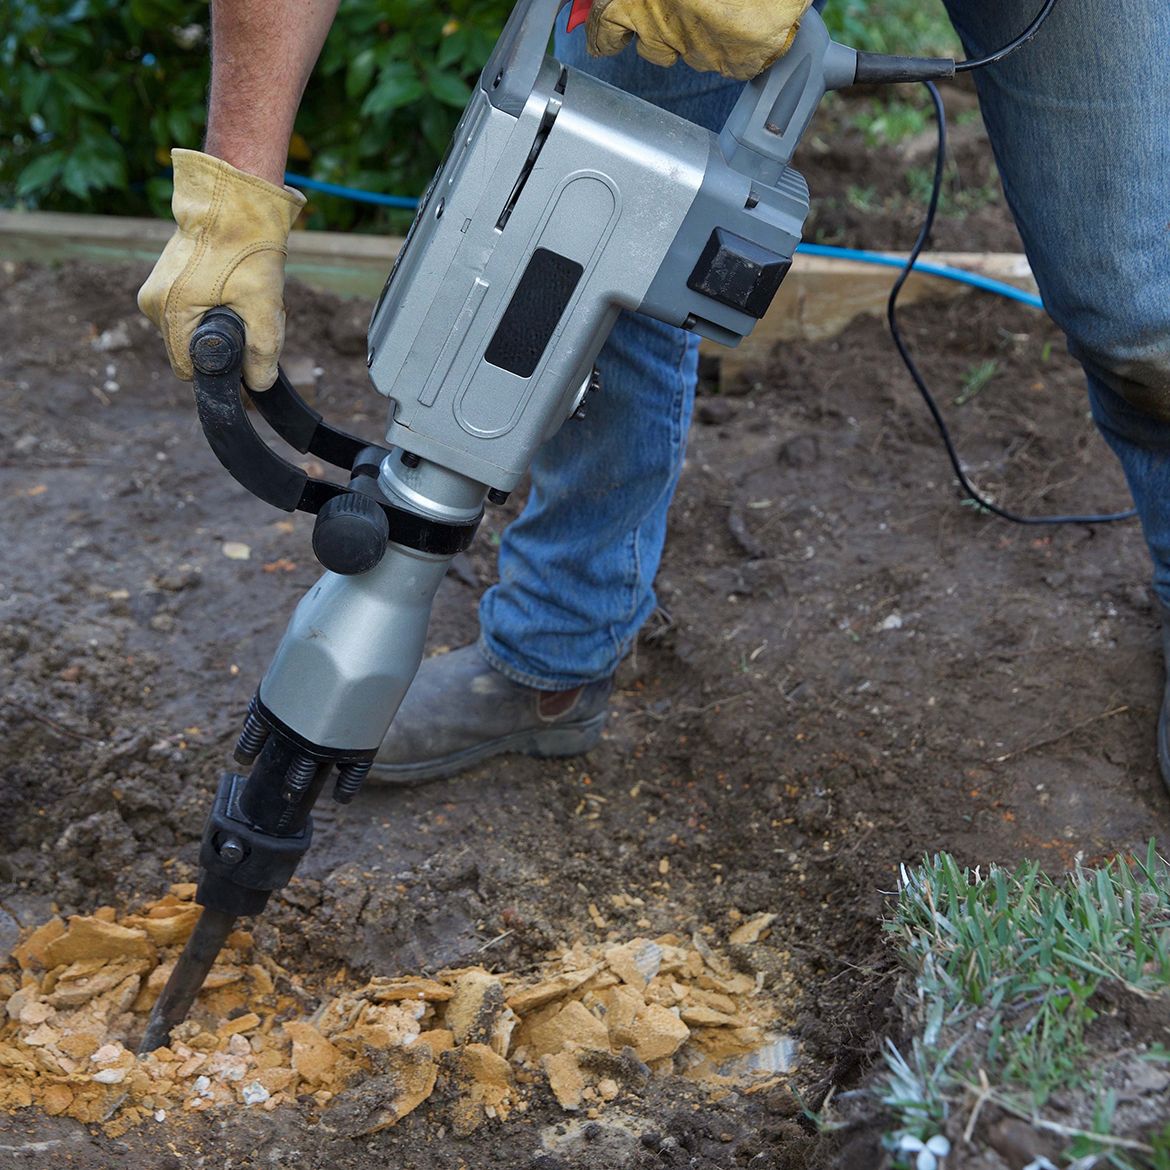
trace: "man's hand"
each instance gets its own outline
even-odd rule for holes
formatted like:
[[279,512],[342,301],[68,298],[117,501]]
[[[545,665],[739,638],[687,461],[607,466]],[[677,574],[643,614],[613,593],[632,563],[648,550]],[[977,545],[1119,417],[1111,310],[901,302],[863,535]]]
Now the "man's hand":
[[173,150],[174,192],[172,207],[178,228],[138,296],[139,308],[161,329],[171,364],[178,378],[191,381],[193,372],[188,352],[190,338],[203,313],[218,304],[233,308],[246,322],[246,350],[243,373],[249,388],[263,391],[274,383],[284,332],[284,263],[288,233],[305,201],[300,194],[282,186],[288,144],[300,99],[338,6],[338,0],[212,0],[212,67],[206,152]]
[[243,379],[252,390],[267,390],[275,381],[286,321],[283,302],[284,266],[288,234],[305,200],[302,194],[241,171],[216,157],[189,150],[172,151],[174,174],[173,213],[178,227],[138,295],[139,308],[161,330],[172,369],[181,380],[192,381],[193,370],[188,350],[191,336],[205,312],[219,304],[235,310],[246,323],[246,344]]
[[588,23],[588,48],[595,56],[615,55],[634,37],[639,55],[660,66],[671,66],[680,56],[697,71],[712,71],[741,80],[751,79],[763,72],[790,48],[801,19],[813,0],[594,0]]

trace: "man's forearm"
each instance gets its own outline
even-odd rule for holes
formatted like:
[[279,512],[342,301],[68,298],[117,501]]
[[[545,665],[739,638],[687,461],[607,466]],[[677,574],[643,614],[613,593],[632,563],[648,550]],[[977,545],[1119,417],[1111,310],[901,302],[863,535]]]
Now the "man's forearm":
[[206,151],[238,168],[277,184],[282,183],[293,124],[304,89],[337,10],[339,0],[212,0],[212,70]]

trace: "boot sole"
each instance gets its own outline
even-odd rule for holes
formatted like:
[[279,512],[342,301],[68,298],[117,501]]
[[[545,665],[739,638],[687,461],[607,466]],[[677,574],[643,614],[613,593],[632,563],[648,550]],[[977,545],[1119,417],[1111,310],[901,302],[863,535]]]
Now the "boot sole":
[[414,786],[437,780],[449,778],[485,760],[505,753],[520,754],[541,758],[569,757],[583,754],[596,745],[600,738],[608,712],[604,711],[589,720],[580,723],[520,731],[431,760],[405,764],[386,764],[374,762],[367,780],[367,784],[387,786]]

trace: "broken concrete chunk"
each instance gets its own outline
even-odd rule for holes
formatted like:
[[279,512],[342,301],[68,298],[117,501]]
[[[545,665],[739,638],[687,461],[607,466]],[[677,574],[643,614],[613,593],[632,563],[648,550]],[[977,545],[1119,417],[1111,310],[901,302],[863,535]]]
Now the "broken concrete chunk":
[[284,1033],[293,1040],[292,1067],[304,1079],[314,1084],[319,1084],[326,1080],[337,1062],[339,1054],[335,1046],[312,1024],[304,1021],[288,1021],[283,1025]]
[[542,1066],[548,1079],[550,1087],[559,1105],[566,1111],[577,1111],[581,1106],[583,1093],[586,1086],[585,1078],[573,1052],[562,1052],[542,1057]]
[[58,1116],[66,1112],[72,1104],[74,1099],[74,1093],[67,1084],[48,1084],[43,1094],[41,1100],[42,1107],[49,1116]]
[[94,917],[73,916],[69,919],[66,931],[46,945],[43,950],[46,967],[53,967],[69,964],[81,959],[101,959],[122,960],[132,958],[156,959],[156,948],[143,930],[130,928]]
[[642,938],[637,938],[623,945],[609,948],[605,953],[605,958],[608,965],[623,981],[639,990],[643,990],[658,973],[662,965],[663,949],[658,943]]
[[260,1025],[261,1021],[260,1017],[254,1012],[250,1012],[228,1021],[219,1027],[218,1031],[221,1036],[228,1037],[252,1030]]
[[563,973],[553,978],[513,993],[507,999],[507,1005],[518,1015],[522,1017],[537,1009],[564,997],[581,987],[602,969],[601,963],[595,963],[582,969]]
[[34,930],[24,941],[12,950],[12,956],[24,971],[34,966],[43,967],[48,966],[45,957],[45,948],[66,932],[65,922],[59,917],[54,917]]
[[683,1005],[680,1014],[682,1020],[688,1025],[706,1027],[719,1027],[731,1025],[738,1025],[744,1022],[739,1017],[726,1014],[700,1004]]
[[674,1012],[657,1004],[648,1004],[637,1016],[631,1029],[632,1046],[640,1060],[649,1063],[672,1056],[690,1036],[690,1029]]
[[[54,991],[47,997],[49,1003],[58,1008],[75,1008],[116,989],[128,979],[142,975],[150,968],[150,960],[107,963],[91,974],[69,977],[72,966],[58,979]],[[135,984],[133,991],[137,994],[139,984]]]
[[747,945],[754,944],[760,941],[777,917],[775,913],[763,913],[753,917],[736,928],[729,936],[729,943],[736,945]]
[[430,1003],[439,1003],[448,1001],[454,997],[456,988],[436,981],[423,978],[399,978],[389,979],[375,977],[368,985],[369,996],[374,1002],[381,1003],[408,1000],[419,1000]]
[[455,983],[453,996],[447,1003],[444,1019],[445,1025],[453,1034],[457,1044],[488,1043],[491,1039],[494,1026],[505,1006],[503,987],[499,979],[482,969],[472,969],[461,974]]
[[436,1058],[443,1052],[450,1050],[455,1046],[454,1035],[447,1029],[434,1029],[421,1033],[412,1043],[427,1046]]
[[442,1064],[456,1082],[462,1094],[452,1107],[452,1129],[459,1136],[469,1136],[486,1118],[506,1118],[512,1087],[510,1064],[484,1044],[471,1044],[443,1055]]
[[199,920],[202,908],[197,905],[176,903],[165,905],[157,905],[151,908],[145,916],[132,916],[124,919],[124,925],[144,931],[157,946],[167,946],[185,943]]
[[584,1048],[609,1048],[609,1035],[606,1024],[579,1002],[574,1000],[568,1002],[556,1013],[531,1023],[526,1029],[526,1041],[534,1056],[553,1055],[563,1050],[566,1044],[572,1043]]

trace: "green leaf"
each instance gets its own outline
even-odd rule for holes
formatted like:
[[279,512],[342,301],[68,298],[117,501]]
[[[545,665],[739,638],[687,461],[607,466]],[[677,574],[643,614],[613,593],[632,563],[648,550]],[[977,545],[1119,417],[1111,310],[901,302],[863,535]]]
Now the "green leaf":
[[368,48],[359,53],[352,59],[346,74],[345,90],[347,98],[353,101],[366,92],[372,81],[377,64],[373,48]]
[[375,86],[363,101],[360,112],[363,116],[372,117],[400,108],[425,96],[426,88],[406,63],[399,63],[384,70]]
[[24,198],[53,184],[60,174],[67,160],[64,152],[57,150],[41,156],[33,161],[21,171],[16,184],[16,194],[18,198]]
[[427,82],[431,95],[441,102],[460,109],[465,106],[470,95],[469,87],[455,73],[438,69],[433,66],[428,66],[426,72]]

